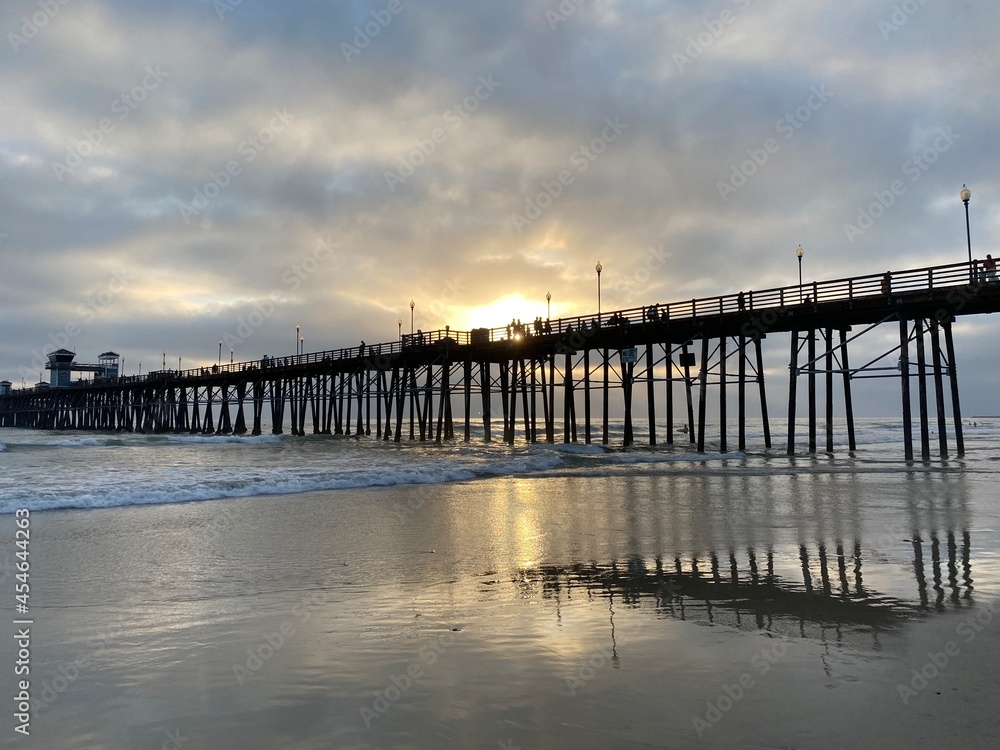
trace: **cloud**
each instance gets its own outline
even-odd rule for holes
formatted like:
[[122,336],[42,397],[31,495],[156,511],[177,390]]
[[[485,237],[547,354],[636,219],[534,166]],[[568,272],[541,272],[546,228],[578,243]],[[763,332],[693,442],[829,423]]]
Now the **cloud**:
[[[973,187],[973,239],[978,256],[997,248],[1000,186],[989,158],[998,110],[991,73],[999,62],[992,38],[1000,9],[926,3],[886,34],[894,3],[860,6],[828,2],[793,7],[750,0],[721,0],[713,4],[628,2],[514,2],[475,7],[453,0],[402,3],[385,23],[386,2],[235,4],[221,18],[213,3],[103,2],[67,3],[25,46],[0,52],[0,94],[7,106],[0,130],[0,222],[5,334],[0,351],[0,376],[7,377],[121,267],[130,269],[135,281],[85,326],[73,343],[82,351],[122,350],[133,363],[172,352],[195,365],[217,357],[212,345],[312,251],[321,237],[338,243],[337,261],[311,273],[241,347],[248,358],[291,351],[288,333],[299,322],[317,348],[392,339],[412,297],[427,329],[463,320],[501,300],[523,300],[494,324],[544,313],[544,293],[551,291],[561,314],[591,313],[596,305],[594,262],[604,263],[604,308],[795,282],[794,247],[804,245],[807,278],[827,278],[963,259],[964,217],[957,194],[963,182]],[[851,241],[844,229],[919,156],[948,128],[960,135],[868,230]],[[565,170],[574,178],[539,216],[518,231],[510,221]],[[771,138],[780,147],[725,201],[717,188]],[[114,127],[61,182],[54,170],[107,117]],[[629,127],[581,170],[573,157],[599,137],[609,117]],[[17,34],[37,3],[7,3],[0,32]],[[795,117],[818,86],[834,93],[786,136],[779,123]],[[119,105],[145,78],[151,65],[169,74],[132,107]],[[246,146],[270,127],[276,110],[294,117],[264,145]],[[180,210],[200,192],[215,194],[188,222]],[[665,259],[636,284],[651,247],[666,249]],[[413,171],[392,187],[385,177],[403,164]],[[360,53],[346,60],[342,45],[368,39]],[[492,77],[499,85],[485,97],[480,81]],[[970,351],[989,332],[969,331]]]

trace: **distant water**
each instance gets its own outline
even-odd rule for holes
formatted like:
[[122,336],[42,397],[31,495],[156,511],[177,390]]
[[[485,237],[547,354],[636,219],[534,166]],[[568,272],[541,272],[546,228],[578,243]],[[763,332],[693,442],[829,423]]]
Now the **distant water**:
[[[636,422],[636,445],[628,451],[621,448],[623,423],[613,422],[607,446],[600,445],[599,430],[593,445],[584,445],[580,428],[578,444],[561,444],[562,424],[556,424],[556,443],[526,445],[520,432],[513,448],[497,441],[486,445],[477,430],[469,444],[459,439],[438,445],[405,439],[398,444],[369,437],[264,435],[257,437],[91,433],[0,429],[0,515],[22,506],[36,511],[66,508],[90,508],[212,500],[377,486],[438,484],[487,477],[518,476],[611,476],[621,473],[668,471],[709,461],[744,458],[743,467],[782,472],[789,465],[782,425],[774,423],[774,448],[766,452],[761,433],[749,433],[747,454],[735,453],[736,429],[730,426],[728,452],[721,455],[711,437],[718,434],[718,426],[708,426],[708,452],[698,455],[684,435],[675,434],[674,446],[664,445],[665,425],[658,425],[659,446],[649,447],[645,423]],[[858,450],[853,460],[848,457],[846,432],[837,430],[835,456],[854,464],[880,463],[902,464],[902,430],[899,422],[871,419],[858,421]],[[1000,455],[1000,420],[987,420],[965,429],[967,453],[961,464],[951,461],[951,468],[973,468]],[[799,451],[803,451],[806,425],[800,424],[797,434]],[[936,436],[932,436],[933,464],[938,465]],[[949,424],[950,448],[954,450],[953,430]],[[825,433],[820,432],[820,447],[825,446]]]

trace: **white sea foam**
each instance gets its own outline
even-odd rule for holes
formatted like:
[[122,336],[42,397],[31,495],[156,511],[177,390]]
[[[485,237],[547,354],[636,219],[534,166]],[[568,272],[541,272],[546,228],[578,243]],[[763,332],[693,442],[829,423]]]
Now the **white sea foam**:
[[223,444],[228,443],[259,444],[280,443],[283,436],[275,435],[245,436],[229,435],[163,435],[162,437],[166,442],[183,443]]
[[45,440],[20,441],[11,444],[24,447],[68,447],[72,448],[81,447],[105,447],[112,443],[120,445],[120,441],[112,438],[55,438],[57,439]]
[[231,467],[221,470],[215,468],[209,476],[192,470],[182,474],[171,473],[167,482],[159,475],[116,478],[108,471],[91,476],[86,484],[73,492],[33,491],[22,489],[20,497],[0,499],[0,513],[8,513],[21,506],[40,511],[67,508],[104,508],[121,506],[189,502],[272,495],[286,495],[310,492],[401,485],[422,485],[474,480],[479,477],[533,473],[554,468],[563,463],[557,455],[521,454],[490,462],[448,464],[438,461],[383,467],[362,466],[357,462],[348,467],[338,466],[334,468],[311,465],[297,468],[271,467],[241,470]]

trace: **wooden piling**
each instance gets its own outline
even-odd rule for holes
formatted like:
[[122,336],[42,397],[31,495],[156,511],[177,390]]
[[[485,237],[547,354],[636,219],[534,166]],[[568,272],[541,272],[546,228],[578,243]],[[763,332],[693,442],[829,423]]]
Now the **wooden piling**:
[[958,379],[952,328],[952,319],[944,319],[942,326],[944,333],[950,385],[956,445],[956,453],[958,457],[964,456],[964,432],[961,414]]
[[790,333],[791,344],[789,369],[790,373],[788,392],[789,396],[787,418],[787,453],[792,456],[795,452],[795,423],[797,400],[798,356],[799,350],[798,331],[793,329]]
[[923,461],[928,461],[930,456],[929,422],[926,377],[925,345],[924,340],[923,317],[914,320],[915,327],[914,332],[916,340],[918,387],[919,426],[921,449],[921,457]]
[[945,404],[944,400],[942,363],[939,324],[936,319],[931,319],[930,326],[933,376],[935,393],[935,400],[940,458],[947,458],[948,454],[946,427]]
[[903,422],[904,446],[905,461],[913,461],[912,424],[910,389],[909,356],[908,352],[909,334],[908,323],[904,315],[900,314],[899,321],[900,349],[900,364]]

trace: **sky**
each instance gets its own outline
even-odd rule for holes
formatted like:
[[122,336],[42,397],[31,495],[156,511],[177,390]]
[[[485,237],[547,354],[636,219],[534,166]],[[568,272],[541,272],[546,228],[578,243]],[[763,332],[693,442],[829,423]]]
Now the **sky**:
[[[802,244],[805,281],[959,262],[967,255],[962,185],[968,183],[973,256],[997,251],[1000,237],[1000,182],[996,152],[999,5],[968,0],[694,1],[609,0],[320,2],[316,0],[5,0],[0,11],[0,327],[0,380],[34,382],[46,352],[66,346],[85,362],[110,349],[123,354],[125,372],[206,365],[231,356],[237,361],[292,354],[300,336],[307,352],[394,339],[413,325],[424,330],[496,325],[546,314],[547,292],[553,318],[597,311],[596,261],[600,260],[603,311],[797,283],[796,247]],[[986,316],[956,325],[965,413],[996,413],[997,325]],[[880,411],[877,389],[857,396],[861,410]],[[783,342],[772,356],[776,376],[788,355]]]

